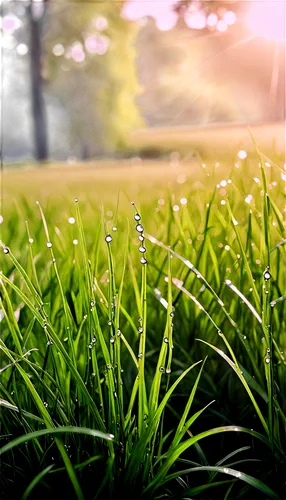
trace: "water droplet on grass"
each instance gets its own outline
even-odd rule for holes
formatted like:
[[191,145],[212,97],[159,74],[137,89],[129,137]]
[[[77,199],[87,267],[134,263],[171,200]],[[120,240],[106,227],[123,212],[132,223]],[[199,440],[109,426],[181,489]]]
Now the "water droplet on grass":
[[44,402],[45,409],[46,408],[48,407],[48,403],[46,402]]
[[76,203],[78,203],[78,198],[75,198],[74,201]]
[[140,246],[139,248],[139,252],[144,253],[146,252],[146,248],[144,246]]
[[52,247],[52,244],[49,240],[46,244],[47,247],[50,248]]
[[34,241],[33,238],[29,238],[29,240],[28,240],[31,245]]
[[139,327],[138,329],[138,333],[141,334],[143,333],[143,327]]
[[143,354],[141,353],[139,353],[138,356],[139,359],[142,359],[143,358]]
[[113,344],[114,344],[115,340],[114,337],[111,337],[110,339],[110,343]]
[[159,369],[160,372],[163,373],[165,372],[165,368],[161,366]]
[[143,256],[140,260],[141,263],[143,264],[147,264],[147,261]]
[[105,238],[105,240],[108,244],[109,243],[112,241],[112,236],[111,235],[107,235]]
[[137,213],[134,215],[134,219],[137,221],[140,221],[141,220],[141,216]]
[[117,231],[117,227],[115,226],[113,226],[112,229],[113,231]]
[[138,238],[142,243],[144,240],[144,235],[142,234],[138,236]]
[[93,337],[92,339],[92,343],[96,343],[97,340],[96,337]]
[[5,247],[3,250],[4,254],[9,254],[9,250],[10,251],[8,247]]
[[267,270],[269,269],[266,269],[263,275],[263,276],[266,282],[267,281],[271,279],[271,275],[269,271]]
[[171,373],[171,369],[169,368],[166,369],[166,374],[170,374]]
[[95,306],[95,302],[93,299],[91,302],[91,307],[94,307]]
[[141,224],[137,224],[136,226],[136,230],[140,233],[143,233],[144,229],[144,228]]
[[168,343],[169,341],[168,337],[164,337],[163,341],[164,339],[164,343]]
[[265,361],[268,365],[270,362],[270,357],[267,356],[265,360]]
[[111,326],[112,325],[112,321],[110,319],[107,324],[109,325],[107,326]]
[[174,312],[171,312],[170,315],[170,317],[174,317]]

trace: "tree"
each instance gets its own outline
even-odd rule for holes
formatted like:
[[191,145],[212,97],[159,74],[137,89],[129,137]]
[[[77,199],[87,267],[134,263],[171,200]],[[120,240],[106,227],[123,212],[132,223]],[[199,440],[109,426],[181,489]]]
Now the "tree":
[[42,161],[48,159],[47,128],[46,113],[43,92],[42,63],[43,56],[42,41],[43,30],[46,16],[46,1],[42,2],[32,2],[27,8],[27,14],[29,23],[30,37],[30,53],[31,75],[31,99],[34,130],[34,134],[35,154],[37,159]]
[[82,158],[105,154],[125,147],[129,130],[143,124],[135,101],[139,89],[135,66],[136,52],[134,43],[137,33],[137,27],[132,25],[121,17],[121,5],[115,1],[108,2],[85,2],[83,9],[81,2],[64,4],[50,2],[44,39],[45,53],[45,72],[50,92],[67,113],[69,121],[69,140],[75,155]]
[[[56,2],[45,0],[32,0],[29,5],[13,7],[12,2],[5,6],[5,16],[2,27],[8,38],[13,39],[14,49],[13,57],[27,57],[30,61],[29,71],[24,75],[27,83],[29,80],[31,105],[30,117],[33,127],[35,157],[39,160],[47,160],[49,143],[50,154],[54,155],[59,135],[63,141],[61,158],[66,158],[67,153],[81,158],[85,158],[114,151],[125,147],[128,132],[131,128],[142,124],[136,104],[138,86],[135,66],[136,52],[133,43],[137,35],[138,27],[133,26],[121,17],[121,6],[117,1],[99,2]],[[22,71],[27,71],[26,66]]]

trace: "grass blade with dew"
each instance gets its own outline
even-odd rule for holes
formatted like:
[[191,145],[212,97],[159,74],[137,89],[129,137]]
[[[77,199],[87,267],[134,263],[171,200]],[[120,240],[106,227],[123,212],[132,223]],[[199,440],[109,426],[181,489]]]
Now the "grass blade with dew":
[[140,463],[144,454],[146,447],[157,431],[161,416],[168,401],[171,395],[175,389],[181,381],[194,367],[198,365],[201,361],[193,364],[178,377],[164,396],[147,428],[141,436],[134,448],[133,452],[127,465],[126,476],[125,478],[126,484],[133,484],[140,468]]
[[134,202],[132,202],[135,211],[134,216],[136,224],[136,230],[139,235],[138,237],[140,244],[139,251],[142,255],[140,261],[142,265],[141,280],[140,307],[140,325],[138,329],[139,335],[138,369],[138,378],[139,382],[138,389],[138,436],[140,437],[143,432],[146,425],[145,421],[148,417],[148,408],[145,377],[145,355],[147,327],[147,260],[145,257],[146,248],[144,246],[144,228],[141,222],[141,215],[139,214]]
[[[102,420],[97,408],[84,383],[79,373],[74,365],[63,344],[56,333],[53,329],[51,325],[47,325],[46,328],[52,341],[55,345],[62,356],[64,360],[80,390],[87,403],[88,403],[93,414],[98,427],[103,431],[106,430]],[[23,301],[28,307],[34,316],[41,325],[41,327],[46,319],[47,318],[43,318],[38,310],[34,306],[30,300],[21,291],[21,290],[4,275],[2,273],[1,279],[10,285],[11,288],[20,296]]]
[[[49,413],[29,377],[19,364],[14,365],[20,373],[28,390],[30,393],[42,417],[47,428],[33,433],[33,439],[38,439],[38,433],[53,431],[53,423]],[[84,499],[83,494],[79,483],[67,452],[63,444],[59,439],[55,438],[56,443],[66,468],[68,474],[78,499]],[[11,449],[19,443],[27,441],[28,434],[24,434],[23,436],[9,443],[0,449],[0,455]],[[13,363],[14,360],[6,346],[0,341],[0,347],[7,357],[9,357]]]
[[[166,477],[163,483],[164,484],[175,478],[179,475],[190,474],[188,473],[203,471],[214,471],[218,473],[222,473],[230,475],[237,479],[245,482],[262,492],[269,498],[275,500],[279,500],[280,497],[270,488],[260,480],[257,479],[244,473],[227,467],[209,466],[201,466],[188,469],[174,473]],[[188,495],[188,490],[184,493]]]
[[[155,373],[150,391],[148,402],[149,408],[149,418],[152,419],[158,407],[158,404],[161,386],[162,375],[166,372],[168,376],[171,372],[171,365],[173,341],[172,339],[173,325],[173,318],[174,314],[172,306],[171,269],[171,263],[170,254],[168,254],[168,291],[167,314],[166,323],[164,331],[160,350],[156,367]],[[167,369],[165,366],[168,353]]]
[[244,432],[253,436],[259,439],[264,443],[269,446],[269,441],[262,435],[254,431],[242,427],[228,426],[224,426],[222,427],[214,428],[200,433],[193,437],[188,439],[179,445],[175,448],[166,453],[166,457],[162,465],[154,477],[149,483],[147,487],[144,489],[143,496],[147,494],[150,495],[154,494],[157,489],[162,486],[165,481],[166,476],[171,467],[185,450],[186,450],[196,442],[200,440],[213,435],[217,435],[221,433],[228,432]]

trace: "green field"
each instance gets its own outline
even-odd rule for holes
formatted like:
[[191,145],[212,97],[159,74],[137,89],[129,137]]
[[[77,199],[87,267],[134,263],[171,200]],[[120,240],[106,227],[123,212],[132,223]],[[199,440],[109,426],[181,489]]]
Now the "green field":
[[162,162],[134,160],[65,166],[4,170],[2,181],[1,334],[0,396],[1,400],[1,499],[95,498],[236,500],[241,499],[282,499],[285,495],[285,431],[286,413],[285,390],[285,169],[278,157],[271,161],[258,153],[249,159],[238,160],[230,156],[214,162],[179,161],[177,156]]

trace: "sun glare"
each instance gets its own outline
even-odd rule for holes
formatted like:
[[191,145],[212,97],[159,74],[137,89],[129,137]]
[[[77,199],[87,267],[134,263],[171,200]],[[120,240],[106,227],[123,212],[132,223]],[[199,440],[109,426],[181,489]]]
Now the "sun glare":
[[286,0],[258,1],[257,0],[252,2],[248,12],[247,12],[245,21],[247,26],[254,35],[270,40],[278,40],[285,41],[285,12]]

